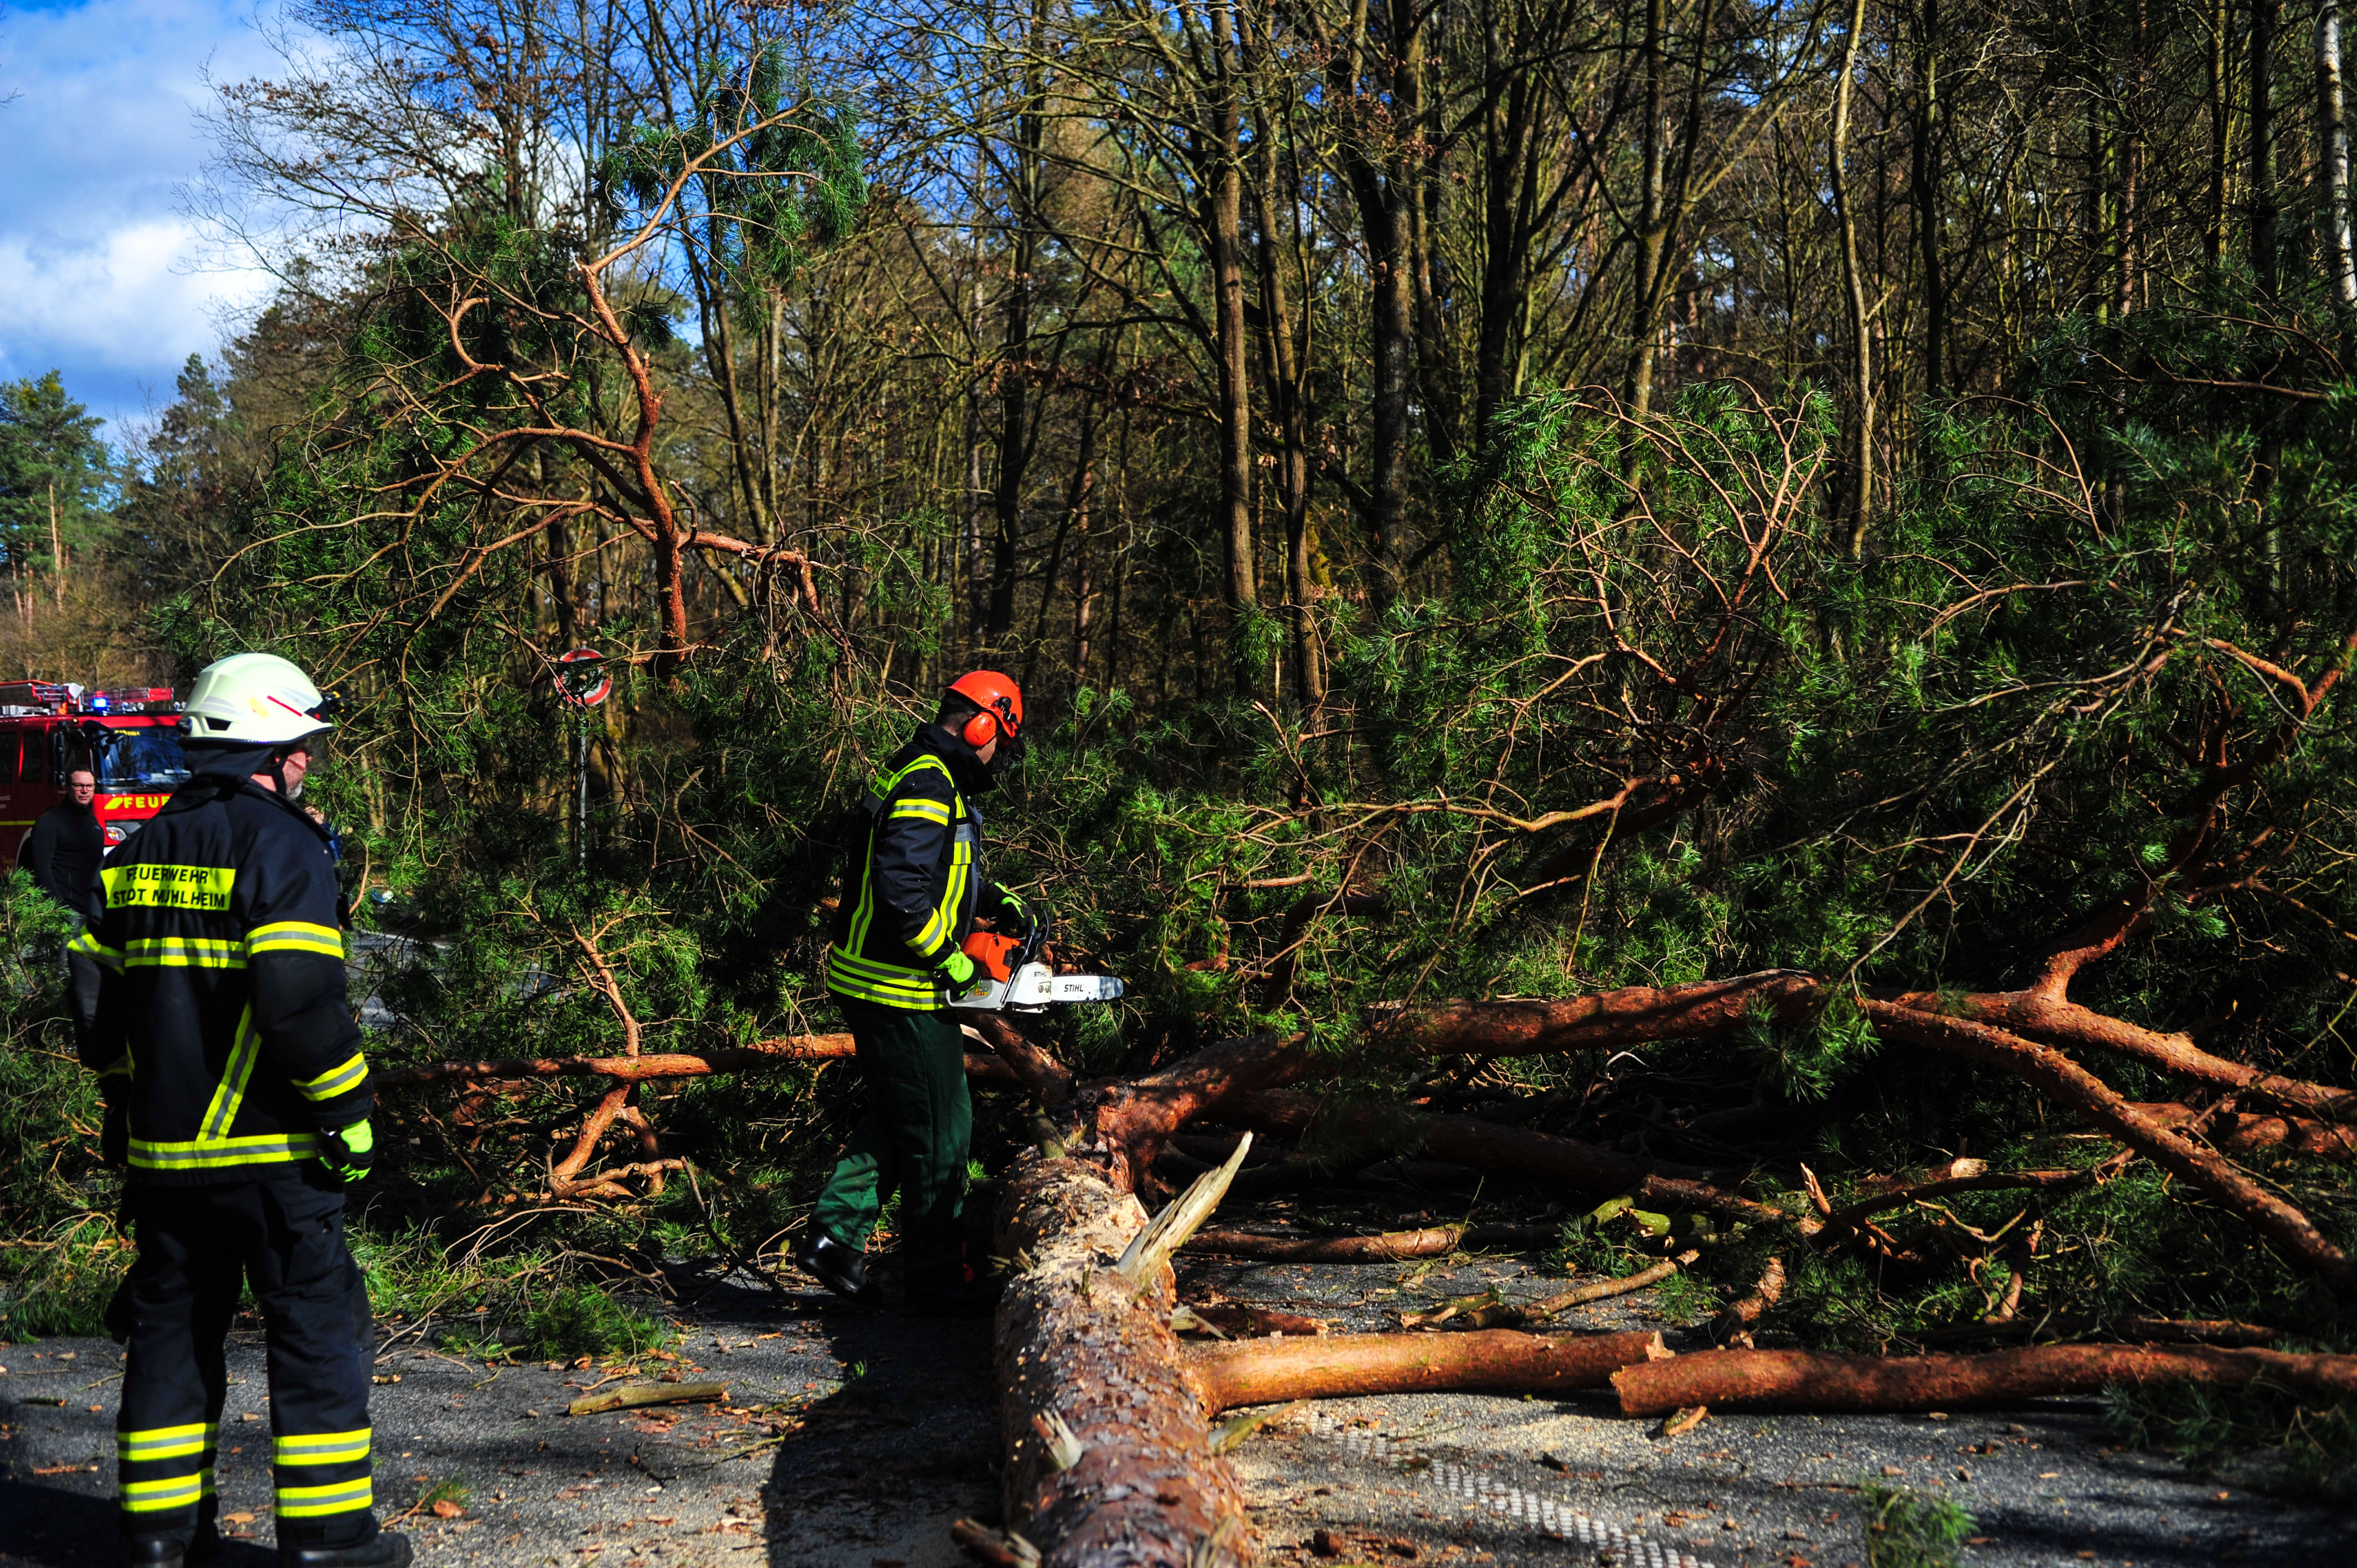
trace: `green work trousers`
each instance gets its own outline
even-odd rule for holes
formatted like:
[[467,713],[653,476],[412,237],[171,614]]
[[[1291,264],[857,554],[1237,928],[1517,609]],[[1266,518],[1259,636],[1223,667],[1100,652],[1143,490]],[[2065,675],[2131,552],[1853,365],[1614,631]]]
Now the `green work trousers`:
[[838,997],[853,1036],[868,1107],[818,1200],[814,1219],[820,1229],[853,1250],[863,1250],[886,1195],[898,1188],[907,1285],[918,1294],[951,1289],[963,1280],[961,1218],[972,1120],[962,1032],[950,1011],[913,1011]]

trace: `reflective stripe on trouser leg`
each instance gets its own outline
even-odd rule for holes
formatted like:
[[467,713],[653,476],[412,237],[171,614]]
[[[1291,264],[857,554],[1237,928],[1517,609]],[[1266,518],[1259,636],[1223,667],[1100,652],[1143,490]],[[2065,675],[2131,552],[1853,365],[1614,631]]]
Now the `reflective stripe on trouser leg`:
[[369,1509],[372,1503],[370,1464],[371,1433],[367,1427],[339,1433],[281,1434],[275,1438],[274,1454],[277,1515],[283,1519],[317,1518]]
[[168,1533],[193,1523],[198,1503],[213,1493],[218,1424],[202,1423],[152,1429],[117,1431],[118,1500],[127,1526],[136,1533]]

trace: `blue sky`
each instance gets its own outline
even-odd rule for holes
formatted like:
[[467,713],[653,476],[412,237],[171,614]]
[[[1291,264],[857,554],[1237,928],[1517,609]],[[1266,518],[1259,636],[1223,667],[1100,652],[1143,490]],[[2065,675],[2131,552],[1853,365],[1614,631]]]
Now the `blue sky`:
[[38,0],[0,9],[0,97],[15,96],[0,109],[0,380],[61,370],[69,392],[122,427],[169,402],[175,373],[190,351],[211,354],[230,320],[261,297],[267,281],[253,271],[203,264],[202,235],[181,212],[178,187],[199,174],[207,150],[194,115],[207,99],[206,76],[227,81],[268,73],[274,59],[254,25],[269,10],[252,0]]

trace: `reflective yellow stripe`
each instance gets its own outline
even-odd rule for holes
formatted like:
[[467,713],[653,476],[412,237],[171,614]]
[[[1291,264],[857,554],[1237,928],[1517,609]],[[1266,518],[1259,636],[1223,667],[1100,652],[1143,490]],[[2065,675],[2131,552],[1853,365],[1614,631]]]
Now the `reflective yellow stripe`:
[[316,1101],[327,1100],[348,1091],[366,1079],[368,1070],[363,1055],[357,1053],[348,1061],[311,1080],[296,1082],[296,1086],[307,1098]]
[[124,1510],[134,1512],[162,1511],[194,1506],[205,1492],[203,1477],[192,1474],[163,1480],[124,1482],[119,1485],[120,1504]]
[[342,935],[337,929],[307,922],[287,921],[260,926],[248,933],[245,950],[254,956],[267,951],[296,951],[318,953],[339,959],[344,956]]
[[[868,947],[877,907],[874,881],[874,836],[872,831],[862,867],[858,898],[847,926],[845,943],[830,950],[828,986],[838,993],[903,1007],[930,1009],[942,1005],[940,987],[929,971],[879,964],[856,956]],[[894,801],[884,820],[909,819],[948,827],[957,819],[959,809],[954,776],[945,762],[928,752],[889,776],[879,776],[871,788],[877,800],[887,800],[920,769],[937,770],[951,781],[952,803],[916,797]],[[943,957],[954,927],[963,885],[956,866],[971,860],[971,849],[962,845],[953,854],[947,910],[933,909],[911,946],[923,958]]]
[[116,1434],[119,1458],[126,1462],[155,1460],[200,1454],[211,1445],[219,1431],[216,1423],[193,1423],[180,1426]]
[[231,895],[237,875],[235,867],[143,864],[102,867],[101,875],[108,908],[145,908],[225,911],[230,908]]
[[124,968],[124,954],[121,950],[107,947],[99,942],[91,929],[86,928],[68,944],[68,950],[87,956],[107,967],[119,972]]
[[358,1480],[315,1487],[281,1487],[274,1488],[279,1518],[303,1518],[367,1509],[372,1506],[372,1490],[371,1479],[364,1477]]
[[345,1433],[276,1436],[274,1444],[274,1462],[283,1466],[321,1465],[366,1459],[369,1455],[371,1430],[365,1428]]
[[944,1005],[942,990],[928,972],[877,964],[829,948],[826,975],[827,988],[837,994],[905,1009],[931,1011]]
[[242,969],[246,965],[242,944],[224,939],[177,938],[136,939],[128,942],[123,958],[123,967],[183,967]]
[[134,1071],[133,1058],[126,1049],[124,1054],[118,1057],[113,1063],[99,1070],[99,1076],[131,1076]]
[[312,1133],[301,1133],[280,1136],[253,1136],[210,1141],[160,1142],[131,1139],[128,1150],[129,1164],[135,1168],[169,1171],[210,1169],[238,1165],[289,1162],[312,1157],[317,1153],[318,1139]]
[[259,1033],[253,1028],[250,1004],[239,1016],[231,1054],[222,1077],[200,1122],[196,1143],[199,1144],[218,1143],[226,1137],[237,1115],[260,1050]]

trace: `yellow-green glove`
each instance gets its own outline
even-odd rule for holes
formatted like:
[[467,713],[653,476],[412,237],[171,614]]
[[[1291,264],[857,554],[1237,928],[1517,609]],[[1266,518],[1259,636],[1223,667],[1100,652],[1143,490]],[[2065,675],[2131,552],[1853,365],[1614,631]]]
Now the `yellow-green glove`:
[[321,1140],[321,1160],[328,1170],[347,1183],[356,1182],[369,1174],[373,1163],[373,1138],[371,1124],[366,1119],[344,1128],[325,1133]]
[[978,967],[970,955],[961,949],[953,950],[941,966],[942,972],[949,979],[955,989],[963,991],[970,985],[975,978]]

